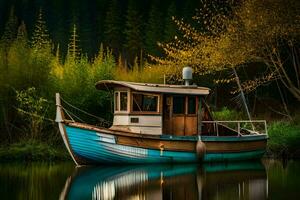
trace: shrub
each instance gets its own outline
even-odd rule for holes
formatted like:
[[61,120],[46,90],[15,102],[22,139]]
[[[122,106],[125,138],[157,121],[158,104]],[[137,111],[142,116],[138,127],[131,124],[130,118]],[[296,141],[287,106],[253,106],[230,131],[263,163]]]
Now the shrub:
[[40,138],[40,134],[42,131],[45,113],[46,111],[46,106],[47,100],[42,97],[39,97],[35,88],[31,87],[26,90],[20,91],[16,91],[16,97],[18,104],[17,110],[18,112],[22,117],[25,123],[25,131],[27,132],[31,139],[36,139]]
[[300,125],[292,122],[279,121],[277,122],[273,122],[269,125],[268,132],[269,136],[268,147],[268,152],[271,153],[276,156],[291,157],[299,157],[300,153],[299,149],[300,143]]
[[230,120],[241,120],[243,117],[242,113],[239,112],[235,110],[230,110],[226,107],[224,107],[219,111],[213,111],[212,113],[215,121],[216,120],[225,120],[223,121]]

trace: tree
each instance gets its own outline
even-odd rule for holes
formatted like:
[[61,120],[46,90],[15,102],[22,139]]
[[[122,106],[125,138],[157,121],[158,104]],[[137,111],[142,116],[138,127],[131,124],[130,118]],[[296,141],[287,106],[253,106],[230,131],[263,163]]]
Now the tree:
[[80,58],[81,52],[80,48],[79,47],[79,37],[77,33],[77,28],[76,24],[74,24],[72,30],[71,36],[69,41],[70,41],[68,45],[68,52],[67,59],[70,60],[78,60]]
[[11,139],[11,135],[10,131],[9,122],[10,121],[8,113],[9,108],[6,106],[11,99],[8,96],[9,93],[8,88],[10,80],[9,77],[8,72],[10,71],[9,66],[9,53],[10,49],[16,38],[17,32],[18,21],[16,15],[15,17],[14,8],[13,6],[10,10],[10,14],[7,23],[6,21],[4,32],[1,38],[0,43],[0,72],[1,70],[0,77],[0,111],[0,128],[5,127],[8,134],[8,139]]
[[125,47],[127,51],[129,61],[133,61],[136,56],[139,55],[144,45],[143,42],[142,26],[142,22],[140,14],[139,14],[135,5],[133,1],[130,1],[128,6],[126,18],[125,30],[124,32],[126,41],[125,43]]
[[9,18],[5,26],[4,32],[1,38],[1,44],[2,44],[4,48],[8,48],[15,39],[17,35],[16,36],[18,25],[18,21],[16,16],[15,15],[14,7],[12,7],[10,11],[10,13]]
[[162,22],[161,24],[162,19],[161,14],[156,5],[157,4],[153,4],[151,8],[149,13],[148,22],[146,27],[146,31],[145,36],[146,34],[145,43],[145,48],[147,52],[148,53],[152,55],[158,56],[162,55],[161,54],[160,50],[157,44],[162,41],[163,31]]
[[28,77],[28,83],[30,87],[35,87],[36,89],[40,89],[47,86],[49,82],[49,73],[51,70],[51,61],[53,56],[51,46],[52,42],[51,42],[48,30],[46,25],[46,21],[44,20],[43,13],[42,9],[39,9],[37,18],[31,39],[31,46],[29,60],[29,64],[25,66],[27,71]]
[[90,4],[86,4],[86,3],[82,5],[78,16],[80,16],[78,19],[78,26],[77,32],[80,36],[80,48],[83,50],[84,54],[89,55],[91,56],[96,54],[98,43],[94,40],[91,38],[96,38],[97,34],[94,31],[95,24],[94,23],[92,11],[94,9],[92,5]]
[[16,38],[18,42],[22,43],[23,44],[25,45],[23,46],[27,45],[28,37],[28,35],[25,23],[23,22],[25,21],[22,21],[20,26],[18,27],[17,38]]
[[[247,64],[256,62],[263,63],[267,72],[262,77],[242,83],[242,88],[247,91],[251,91],[260,85],[273,80],[279,79],[286,88],[294,97],[300,101],[300,91],[299,74],[300,70],[298,57],[299,47],[298,39],[300,35],[300,30],[299,23],[300,3],[296,0],[287,2],[283,0],[267,0],[263,1],[255,0],[247,0],[238,5],[233,5],[225,6],[226,10],[220,10],[212,15],[209,15],[214,12],[205,13],[205,9],[195,18],[200,23],[205,25],[202,30],[198,30],[190,25],[178,20],[176,22],[183,33],[185,40],[178,41],[164,45],[164,49],[167,55],[167,59],[155,59],[160,63],[168,65],[175,63],[177,71],[183,66],[188,65],[193,66],[196,72],[200,74],[213,72],[230,68],[234,69],[241,66],[247,66]],[[214,8],[216,7],[204,4],[203,8]]]
[[43,127],[44,119],[45,113],[46,115],[47,100],[42,97],[39,97],[38,93],[34,87],[31,87],[26,90],[20,91],[16,91],[16,97],[18,104],[17,112],[18,110],[18,112],[26,122],[26,130],[25,130],[30,139],[40,139],[42,135],[41,135]]
[[112,49],[111,51],[108,47],[105,52],[103,48],[103,44],[101,44],[100,47],[98,54],[94,60],[89,75],[90,73],[90,80],[92,80],[92,82],[96,82],[100,80],[114,79],[113,78],[113,70],[115,66],[116,65],[114,56],[112,54]]
[[0,44],[0,48],[3,59],[2,60],[0,68],[3,67],[3,69],[7,68],[8,62],[8,52],[10,47],[14,40],[15,40],[17,31],[18,23],[17,18],[15,15],[14,11],[14,7],[12,7],[10,11],[10,15],[8,20],[5,26],[5,29],[3,34],[1,38]]
[[8,53],[8,65],[9,69],[7,73],[8,78],[7,80],[7,84],[16,89],[23,89],[27,87],[29,82],[32,77],[33,76],[29,76],[30,71],[31,72],[29,60],[31,51],[28,45],[27,30],[24,22],[22,22],[18,29],[17,36],[16,40],[12,43]]
[[177,36],[179,31],[178,30],[176,24],[173,19],[176,15],[176,7],[174,3],[170,3],[172,4],[168,7],[167,14],[165,19],[164,36],[164,40],[165,42],[169,42],[174,39],[175,36]]
[[31,40],[31,46],[34,50],[35,52],[43,50],[49,50],[51,47],[51,43],[49,33],[47,29],[46,23],[44,19],[43,18],[43,14],[42,9],[39,9],[39,11],[38,16],[36,21],[35,26]]
[[115,53],[122,48],[122,41],[123,37],[122,28],[121,13],[121,9],[117,1],[116,0],[112,0],[106,13],[106,17],[104,23],[104,29],[105,27],[104,34],[105,44],[111,48]]

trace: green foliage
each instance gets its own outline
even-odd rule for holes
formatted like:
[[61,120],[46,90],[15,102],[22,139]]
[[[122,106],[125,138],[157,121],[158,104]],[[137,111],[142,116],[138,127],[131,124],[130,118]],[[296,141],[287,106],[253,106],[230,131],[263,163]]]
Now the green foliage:
[[144,65],[139,64],[136,58],[132,69],[128,69],[124,67],[119,67],[115,70],[115,74],[114,79],[124,81],[140,82],[157,83],[163,83],[164,79],[164,77],[165,69],[159,66],[151,65],[153,64],[144,63]]
[[[300,14],[300,5],[299,1],[290,1],[287,3],[283,0],[268,0],[264,1],[256,0],[246,0],[236,4],[235,1],[226,1],[221,4],[217,1],[203,1],[203,4],[198,13],[194,18],[201,28],[198,28],[181,20],[175,20],[179,28],[183,35],[183,39],[179,39],[163,45],[167,59],[155,59],[160,63],[166,65],[173,65],[180,69],[184,66],[188,65],[193,67],[195,72],[199,74],[206,74],[233,68],[249,66],[250,67],[249,63],[258,63],[263,64],[265,73],[260,78],[254,76],[252,80],[246,81],[242,84],[242,88],[248,92],[255,90],[257,87],[271,81],[280,80],[285,88],[300,102],[300,94],[299,73],[300,67],[295,49],[299,49],[299,43],[300,29],[299,24]],[[178,73],[182,70],[174,70],[174,74]]]
[[40,9],[38,15],[33,33],[33,35],[31,39],[31,44],[35,52],[43,50],[48,50],[52,47],[50,45],[51,43],[49,35],[47,28],[46,23],[43,18],[43,14],[42,9]]
[[175,23],[172,19],[176,16],[176,7],[174,3],[172,3],[169,7],[167,11],[167,14],[165,20],[164,37],[164,41],[169,42],[174,39],[174,37],[178,35],[178,31],[179,32]]
[[154,4],[151,9],[149,15],[148,19],[148,23],[146,27],[146,31],[145,48],[146,52],[152,55],[159,56],[161,55],[161,52],[157,44],[157,43],[162,41],[163,31],[162,22],[161,24],[162,18],[162,17],[156,5]]
[[[110,97],[108,93],[97,91],[94,86],[97,81],[105,79],[114,79],[115,61],[111,51],[108,49],[104,52],[102,44],[99,53],[93,62],[89,62],[86,57],[82,57],[78,60],[74,60],[71,56],[63,65],[57,62],[53,62],[52,72],[51,72],[54,85],[55,92],[60,92],[64,98],[74,105],[80,108],[89,112],[105,118],[111,118],[111,114],[107,110],[110,104]],[[96,106],[99,109],[95,109]]]
[[285,157],[299,157],[300,155],[299,147],[300,145],[300,124],[295,123],[291,122],[281,121],[276,121],[278,122],[273,122],[269,125],[268,130],[269,139],[268,142],[268,152],[276,156]]
[[233,109],[228,109],[227,107],[223,107],[220,111],[216,111],[212,112],[214,120],[218,120],[222,121],[222,120],[226,121],[231,120],[239,120],[243,119],[242,113],[237,111]]
[[7,147],[0,147],[0,160],[5,161],[42,161],[65,160],[69,160],[69,156],[68,153],[65,148],[58,149],[56,146],[56,148],[40,141],[36,140],[26,140],[28,139],[15,143],[12,144]]
[[10,15],[8,20],[5,26],[5,29],[3,34],[1,38],[1,42],[4,47],[4,48],[8,48],[12,42],[13,42],[16,37],[16,33],[18,25],[17,22],[17,17],[15,15],[14,7],[12,7],[10,11]]
[[47,100],[41,97],[39,97],[35,88],[28,88],[27,90],[21,91],[16,91],[16,99],[18,103],[18,107],[17,108],[18,112],[22,117],[25,122],[26,131],[31,139],[37,139],[41,138],[41,135],[43,127],[44,117],[46,113]]
[[113,56],[111,51],[108,47],[104,53],[103,49],[103,45],[101,44],[99,53],[92,64],[89,72],[90,80],[95,83],[96,81],[101,80],[106,80],[113,79],[114,77],[114,73],[115,67],[116,65],[114,56]]
[[69,62],[77,60],[80,58],[81,52],[79,48],[79,38],[76,24],[74,24],[72,30],[69,44],[68,45],[68,50],[67,59],[68,61],[66,62]]
[[129,57],[131,61],[138,55],[139,55],[144,45],[143,38],[143,34],[142,29],[143,31],[142,21],[140,13],[138,13],[135,3],[131,0],[129,3],[126,18],[125,30],[124,31],[126,41],[125,46],[129,53],[130,51],[130,55]]
[[122,22],[120,14],[121,14],[121,10],[120,6],[116,0],[112,0],[111,2],[110,0],[110,4],[106,14],[105,23],[104,21],[105,30],[104,32],[105,42],[111,49],[115,51],[117,50],[121,50],[123,36],[122,29]]

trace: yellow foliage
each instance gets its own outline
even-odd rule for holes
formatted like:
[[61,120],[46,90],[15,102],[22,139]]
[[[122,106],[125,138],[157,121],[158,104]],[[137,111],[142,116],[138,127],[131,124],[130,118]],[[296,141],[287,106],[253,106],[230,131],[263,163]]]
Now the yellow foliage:
[[150,65],[146,64],[146,66],[144,67],[135,67],[132,69],[127,69],[124,67],[118,67],[115,72],[115,77],[113,77],[117,80],[123,81],[138,82],[158,83],[163,83],[164,78],[164,74],[167,74],[166,67]]
[[59,79],[62,79],[63,77],[63,75],[64,71],[62,66],[58,63],[53,63],[52,66],[50,73],[51,74]]
[[[160,44],[164,51],[166,58],[151,57],[152,60],[163,66],[173,66],[171,72],[173,77],[180,77],[181,69],[187,65],[192,67],[197,74],[206,74],[230,68],[234,68],[246,65],[249,63],[257,62],[265,64],[271,74],[275,74],[271,78],[267,75],[257,80],[249,81],[243,85],[247,92],[260,85],[273,80],[280,76],[283,83],[296,98],[300,100],[300,88],[295,84],[285,68],[291,66],[291,70],[296,69],[294,73],[298,74],[297,70],[298,66],[294,66],[296,62],[292,65],[286,66],[286,60],[295,58],[295,51],[290,50],[300,45],[296,42],[300,35],[300,2],[295,0],[291,1],[279,0],[246,0],[239,3],[235,6],[228,4],[229,10],[218,8],[218,1],[214,1],[202,0],[202,7],[198,10],[198,14],[193,18],[201,25],[199,30],[181,20],[173,19],[182,33],[183,37],[166,44]],[[236,1],[228,1],[233,3]],[[283,48],[285,52],[282,53]]]

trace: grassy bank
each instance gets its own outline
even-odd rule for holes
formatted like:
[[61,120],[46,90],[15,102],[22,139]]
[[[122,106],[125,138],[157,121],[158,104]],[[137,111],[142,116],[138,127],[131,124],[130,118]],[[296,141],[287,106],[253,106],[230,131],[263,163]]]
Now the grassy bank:
[[70,159],[68,154],[64,146],[58,146],[50,145],[46,143],[36,140],[22,140],[22,141],[10,144],[11,145],[1,146],[0,149],[0,161],[51,161],[68,160]]
[[271,122],[269,125],[268,131],[269,137],[268,143],[267,156],[272,157],[294,158],[300,158],[300,125],[298,121],[274,121],[276,122]]

